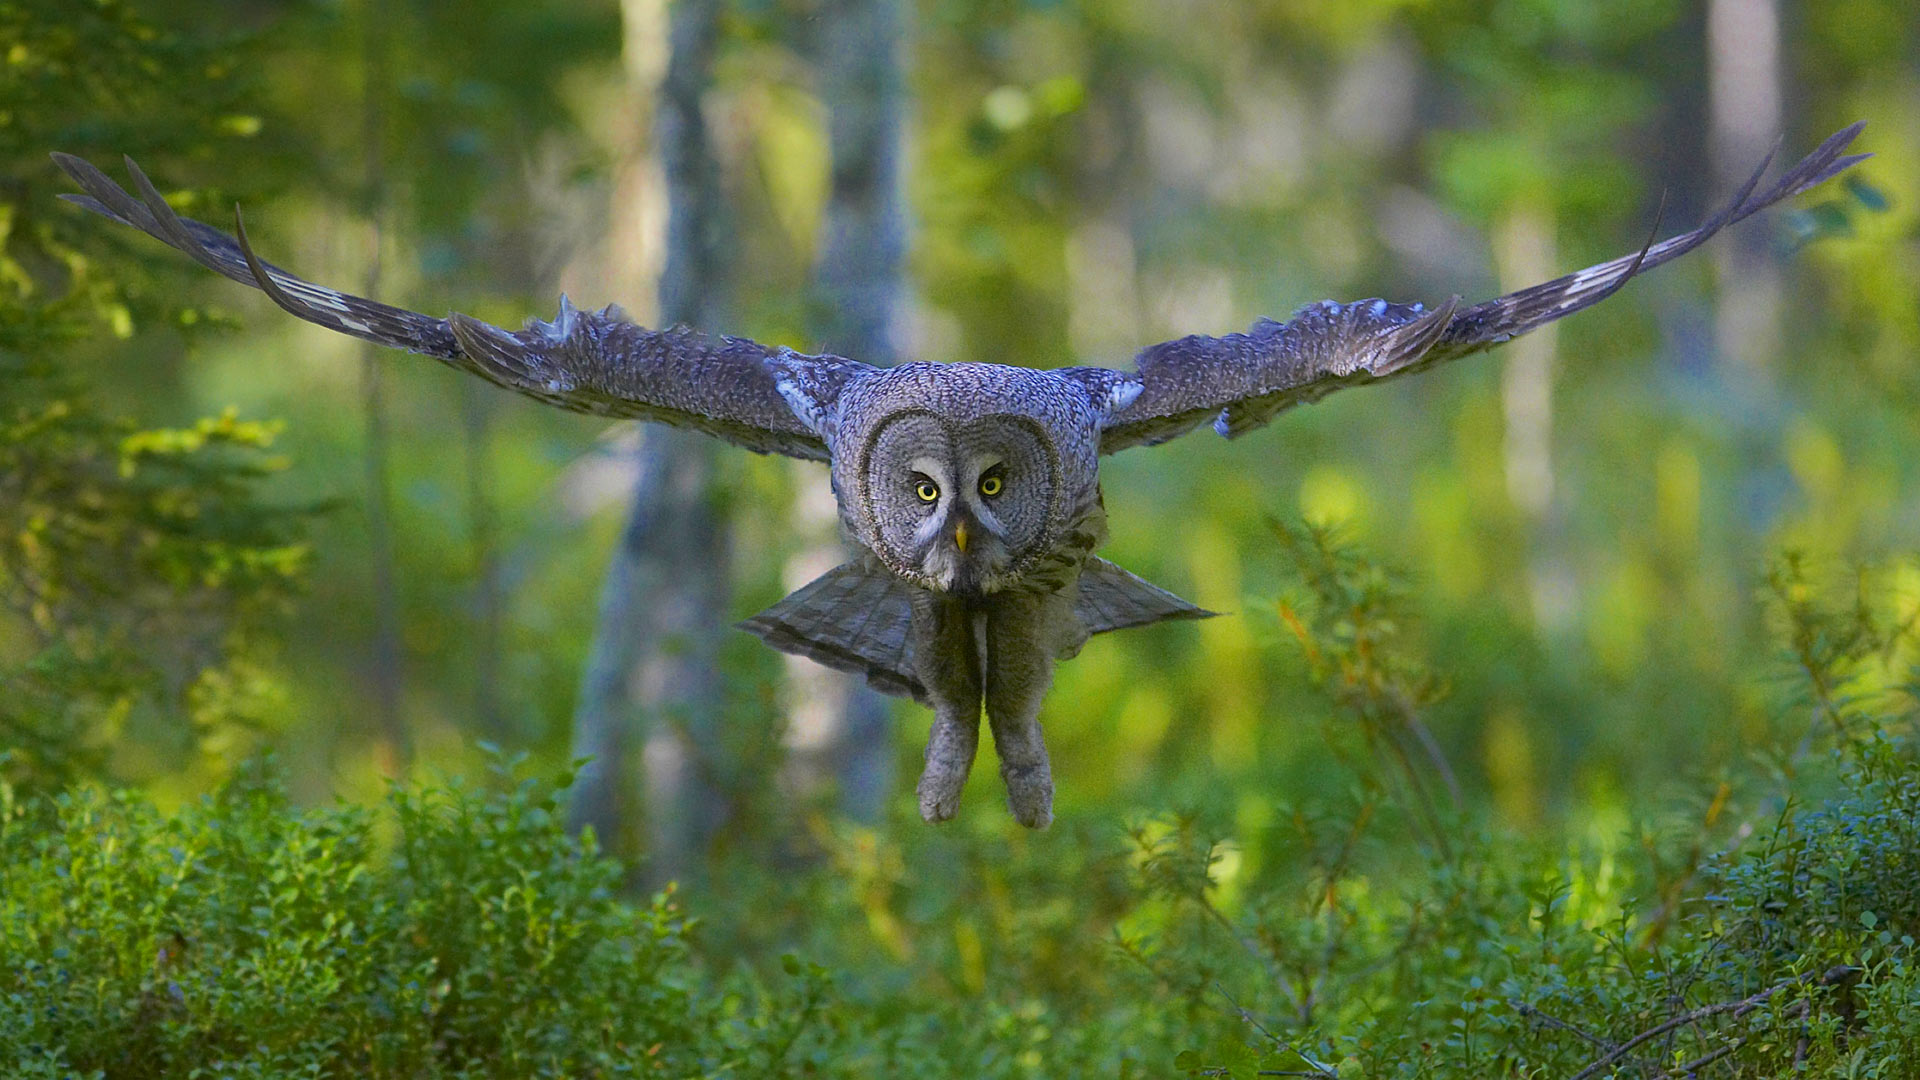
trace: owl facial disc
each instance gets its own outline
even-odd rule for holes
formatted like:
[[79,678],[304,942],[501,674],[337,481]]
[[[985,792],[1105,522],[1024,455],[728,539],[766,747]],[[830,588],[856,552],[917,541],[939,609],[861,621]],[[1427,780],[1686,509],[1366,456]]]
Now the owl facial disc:
[[957,422],[909,409],[878,425],[870,445],[863,476],[873,548],[893,571],[930,589],[976,599],[1004,589],[1017,573],[1021,558],[1044,538],[1053,508],[1054,465],[1030,420],[1018,416],[990,415]]

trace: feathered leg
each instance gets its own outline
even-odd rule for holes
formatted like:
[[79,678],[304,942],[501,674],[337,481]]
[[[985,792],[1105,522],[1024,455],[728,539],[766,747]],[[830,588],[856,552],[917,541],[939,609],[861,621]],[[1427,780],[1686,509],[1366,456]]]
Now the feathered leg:
[[1070,601],[1060,593],[1043,596],[1009,596],[997,600],[988,610],[986,628],[986,670],[984,700],[1010,808],[1017,821],[1030,828],[1044,828],[1052,822],[1053,781],[1038,716],[1042,699],[1051,681],[1053,661],[1064,632],[1074,626]]
[[923,818],[933,824],[951,819],[957,812],[962,791],[977,753],[982,692],[982,667],[975,625],[977,614],[965,608],[958,600],[926,592],[915,592],[910,630],[917,672],[935,714],[926,751],[925,768],[916,789]]

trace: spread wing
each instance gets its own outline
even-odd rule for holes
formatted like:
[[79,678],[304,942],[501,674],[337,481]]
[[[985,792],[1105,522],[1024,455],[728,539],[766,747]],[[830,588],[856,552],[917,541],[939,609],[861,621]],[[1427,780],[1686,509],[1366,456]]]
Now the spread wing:
[[1639,252],[1469,307],[1460,307],[1457,297],[1433,309],[1375,299],[1341,305],[1330,301],[1304,307],[1285,324],[1263,319],[1244,334],[1186,337],[1147,348],[1136,359],[1138,392],[1126,407],[1113,411],[1102,431],[1102,453],[1167,441],[1210,419],[1218,433],[1231,438],[1264,424],[1285,409],[1345,387],[1405,374],[1490,348],[1605,299],[1639,273],[1690,252],[1726,226],[1820,183],[1871,155],[1842,155],[1863,125],[1857,123],[1832,136],[1760,194],[1754,192],[1772,154],[1724,209],[1695,230],[1643,247]]
[[752,450],[817,460],[829,458],[817,421],[803,420],[787,395],[818,398],[871,367],[834,356],[808,356],[738,338],[710,337],[688,329],[650,330],[634,325],[615,307],[582,312],[563,298],[555,321],[530,320],[525,331],[511,332],[457,313],[445,318],[430,317],[310,283],[260,260],[252,250],[236,211],[237,239],[199,222],[177,216],[138,167],[127,160],[137,199],[85,160],[56,153],[53,160],[87,193],[63,198],[155,237],[217,273],[261,290],[294,316],[354,337],[428,355],[508,389],[572,411],[657,422],[696,429]]

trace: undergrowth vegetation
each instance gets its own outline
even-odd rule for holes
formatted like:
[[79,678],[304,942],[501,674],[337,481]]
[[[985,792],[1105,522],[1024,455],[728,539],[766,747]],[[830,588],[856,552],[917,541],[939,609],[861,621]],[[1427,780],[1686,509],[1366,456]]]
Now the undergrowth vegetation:
[[809,853],[740,852],[699,896],[626,897],[622,868],[566,834],[557,800],[566,779],[528,779],[503,759],[489,784],[394,788],[383,808],[291,806],[269,764],[243,771],[216,795],[166,813],[136,795],[80,786],[54,796],[7,791],[0,831],[0,1055],[11,1075],[42,1077],[1010,1076],[1609,1077],[1824,1075],[1892,1078],[1920,1075],[1920,774],[1900,671],[1907,632],[1869,587],[1823,590],[1799,560],[1783,560],[1771,581],[1783,650],[1810,733],[1734,782],[1648,819],[1635,835],[1522,839],[1454,807],[1420,715],[1445,684],[1424,662],[1395,577],[1317,528],[1278,533],[1303,580],[1278,608],[1345,726],[1327,727],[1353,777],[1346,800],[1277,808],[1291,858],[1249,866],[1239,839],[1173,812],[1123,827],[1073,818],[1031,837],[964,821],[955,830],[818,824]]

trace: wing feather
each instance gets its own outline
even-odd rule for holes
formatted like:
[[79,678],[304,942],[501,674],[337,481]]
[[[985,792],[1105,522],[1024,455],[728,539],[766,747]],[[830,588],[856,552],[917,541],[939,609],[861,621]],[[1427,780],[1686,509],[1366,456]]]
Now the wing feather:
[[1342,304],[1326,301],[1300,309],[1285,323],[1262,319],[1245,334],[1186,337],[1147,348],[1136,359],[1138,392],[1129,405],[1112,413],[1102,430],[1102,453],[1169,440],[1211,419],[1217,432],[1230,439],[1267,423],[1281,411],[1342,388],[1409,373],[1490,348],[1606,299],[1640,273],[1692,251],[1725,227],[1821,183],[1872,155],[1843,153],[1864,125],[1857,123],[1833,135],[1763,191],[1755,191],[1773,156],[1771,152],[1728,205],[1698,228],[1655,244],[1652,236],[1637,252],[1469,307],[1459,307],[1457,297],[1433,309],[1375,299]]
[[61,153],[52,158],[86,193],[62,198],[159,239],[214,272],[263,291],[279,306],[299,318],[360,339],[431,356],[502,387],[571,411],[690,427],[753,450],[818,460],[829,457],[821,424],[833,397],[846,382],[876,369],[836,356],[812,356],[732,337],[712,337],[685,329],[650,330],[633,324],[617,307],[582,312],[563,297],[554,321],[529,320],[526,330],[509,331],[460,314],[437,318],[313,284],[260,259],[253,250],[236,207],[236,237],[175,213],[142,170],[129,158],[126,163],[135,193],[126,191],[87,161]]

